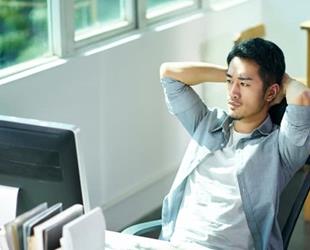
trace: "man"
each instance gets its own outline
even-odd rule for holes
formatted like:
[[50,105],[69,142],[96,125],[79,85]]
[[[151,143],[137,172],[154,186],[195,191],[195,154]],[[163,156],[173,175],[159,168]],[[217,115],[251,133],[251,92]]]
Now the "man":
[[[161,79],[169,111],[176,116],[190,134],[192,138],[177,175],[169,193],[163,202],[162,221],[162,238],[174,242],[189,242],[211,249],[283,249],[281,233],[277,219],[280,194],[292,176],[305,163],[310,151],[310,90],[304,85],[289,77],[285,72],[285,63],[283,54],[280,48],[272,42],[257,38],[241,43],[233,48],[227,58],[228,69],[207,63],[164,63],[161,67]],[[192,89],[190,85],[208,82],[223,82],[227,81],[228,95],[228,113],[217,109],[209,109]],[[280,127],[272,123],[268,113],[271,106],[281,101],[285,96],[288,104]]]

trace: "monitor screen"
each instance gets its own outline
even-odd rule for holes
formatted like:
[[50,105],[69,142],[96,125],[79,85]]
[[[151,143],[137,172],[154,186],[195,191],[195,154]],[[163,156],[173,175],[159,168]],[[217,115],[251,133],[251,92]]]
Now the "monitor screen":
[[10,186],[19,188],[17,207],[17,215],[26,211],[45,201],[47,201],[49,206],[62,201],[64,209],[76,203],[82,204],[88,209],[88,200],[83,177],[84,173],[78,145],[78,139],[79,129],[72,125],[59,123],[49,122],[5,116],[0,116],[0,185]]

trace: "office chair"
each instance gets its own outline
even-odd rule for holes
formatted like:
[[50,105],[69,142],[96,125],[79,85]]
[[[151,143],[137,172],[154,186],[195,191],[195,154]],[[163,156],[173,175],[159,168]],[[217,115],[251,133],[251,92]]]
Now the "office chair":
[[[310,189],[310,170],[305,167],[297,172],[283,191],[280,197],[280,206],[278,216],[278,220],[281,228],[284,250],[288,249],[289,242],[295,226],[299,215],[301,211]],[[156,237],[160,234],[161,228],[161,220],[159,219],[134,225],[127,228],[122,231],[122,233],[134,235],[143,236],[156,235]],[[287,103],[285,97],[281,103],[272,107],[269,111],[272,120],[275,124],[279,124],[285,111]],[[310,165],[310,156],[304,164]]]

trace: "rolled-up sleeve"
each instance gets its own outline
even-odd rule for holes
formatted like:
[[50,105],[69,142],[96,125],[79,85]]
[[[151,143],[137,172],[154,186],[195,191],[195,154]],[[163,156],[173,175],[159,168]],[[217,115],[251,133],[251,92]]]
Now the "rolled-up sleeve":
[[303,165],[309,156],[310,152],[310,106],[288,105],[285,113],[281,123],[279,137],[279,146],[281,157],[287,167],[292,170],[292,175],[297,169]]
[[195,91],[189,86],[179,81],[166,77],[161,79],[161,83],[164,90],[165,98],[168,109],[171,114],[176,115],[183,125],[189,132],[191,134],[193,133],[201,120],[206,114],[208,110],[206,106]]

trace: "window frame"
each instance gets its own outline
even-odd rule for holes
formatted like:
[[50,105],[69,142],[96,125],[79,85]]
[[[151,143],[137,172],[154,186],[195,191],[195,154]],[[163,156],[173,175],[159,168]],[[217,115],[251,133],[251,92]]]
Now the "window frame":
[[135,7],[134,0],[124,0],[128,8],[125,9],[127,17],[129,21],[127,25],[124,25],[117,28],[110,28],[94,29],[91,31],[87,32],[83,35],[81,35],[76,38],[76,33],[74,23],[74,0],[48,0],[50,8],[49,15],[49,30],[51,45],[51,49],[54,55],[61,57],[66,57],[70,56],[74,54],[81,48],[95,43],[120,34],[127,32],[136,28],[135,13]]
[[[212,11],[220,11],[246,2],[250,0],[204,0],[202,1],[207,1],[206,6],[206,8]],[[216,2],[213,3],[213,1],[218,1],[218,3]]]
[[150,18],[147,17],[147,5],[146,0],[141,0],[143,1],[136,0],[140,3],[141,7],[139,8],[139,12],[138,14],[140,15],[139,20],[139,24],[143,27],[150,25],[166,20],[187,14],[202,9],[202,1],[205,1],[203,0],[193,0],[193,4],[188,6],[183,7],[179,7],[173,8],[169,11],[163,11],[163,13]]
[[[75,35],[74,14],[75,16],[74,4],[74,0],[47,0],[47,14],[48,32],[49,56],[35,58],[0,69],[0,80],[10,76],[56,60],[65,60],[82,51],[91,46],[95,46],[99,43],[117,39],[119,37],[129,36],[131,31],[136,32],[140,32],[145,28],[157,23],[169,22],[178,18],[181,19],[198,11],[203,12],[211,10],[216,11],[210,0],[195,0],[191,6],[173,10],[155,17],[148,19],[146,15],[147,11],[147,0],[122,0],[127,7],[125,9],[128,20],[127,24],[123,26],[111,26],[111,29],[95,29],[87,35],[79,37]],[[227,4],[227,8],[233,5],[237,5],[250,0],[224,0]],[[219,0],[221,5],[223,0]],[[46,68],[45,66],[40,68]]]
[[73,27],[74,31],[74,49],[78,49],[97,42],[131,31],[137,28],[137,24],[135,16],[136,14],[136,5],[135,0],[122,0],[126,5],[124,11],[126,12],[126,16],[128,20],[128,22],[124,21],[124,22],[115,23],[108,26],[104,28],[93,29],[92,31],[87,32],[86,31],[84,35],[78,35],[76,38],[75,33],[75,27]]

